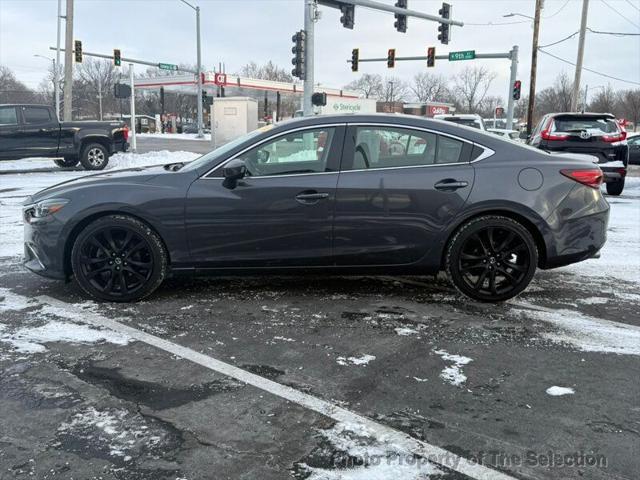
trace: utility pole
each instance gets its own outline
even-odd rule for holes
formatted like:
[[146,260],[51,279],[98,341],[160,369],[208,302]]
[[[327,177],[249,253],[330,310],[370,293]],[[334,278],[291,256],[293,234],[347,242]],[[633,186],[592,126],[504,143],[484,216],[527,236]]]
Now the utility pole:
[[137,148],[136,135],[136,127],[135,104],[135,98],[134,75],[134,67],[133,63],[129,63],[129,68],[131,93],[130,102],[130,115],[131,113],[130,130],[131,137],[130,146],[131,152],[135,153]]
[[572,95],[571,98],[571,111],[577,111],[580,89],[581,73],[583,61],[586,30],[588,13],[589,0],[583,0],[578,49],[575,72]]
[[530,81],[529,98],[527,118],[527,135],[530,135],[533,127],[533,118],[535,102],[537,66],[537,60],[538,46],[540,23],[540,19],[543,0],[536,0],[535,8],[533,37],[532,46],[532,55],[531,66]]
[[74,0],[66,0],[66,15],[65,44],[65,54],[64,77],[65,78],[63,95],[64,99],[64,104],[63,121],[72,121],[73,67],[73,20]]
[[517,78],[518,54],[519,49],[517,45],[514,45],[510,53],[511,64],[510,71],[510,82],[507,99],[508,99],[507,108],[507,114],[506,129],[512,129],[513,125],[514,107],[513,88]]
[[317,7],[316,0],[305,0],[304,11],[304,20],[305,40],[304,44],[305,64],[304,68],[305,74],[303,88],[303,112],[304,116],[309,116],[313,114],[313,107],[311,99],[314,87],[314,30],[317,12]]
[[61,118],[60,105],[60,80],[59,76],[60,60],[61,27],[62,9],[62,0],[58,0],[57,17],[57,40],[56,55],[54,67],[54,85],[55,107],[56,115],[59,120]]
[[197,115],[198,129],[197,138],[204,138],[203,129],[203,112],[202,89],[202,76],[201,53],[201,45],[200,22],[200,7],[196,5],[196,14],[197,46],[197,72],[198,77],[197,82],[197,87],[198,104]]
[[99,120],[102,121],[103,119],[102,97],[102,89],[101,80],[99,80],[98,83],[98,89],[99,109]]

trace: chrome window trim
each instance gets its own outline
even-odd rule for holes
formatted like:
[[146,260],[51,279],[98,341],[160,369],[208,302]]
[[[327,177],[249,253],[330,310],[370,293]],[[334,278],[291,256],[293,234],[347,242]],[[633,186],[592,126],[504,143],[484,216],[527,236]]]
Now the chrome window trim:
[[392,167],[348,170],[343,170],[328,172],[319,172],[296,174],[285,174],[248,177],[253,180],[263,178],[294,177],[316,175],[336,174],[340,173],[394,170],[413,168],[422,168],[446,166],[467,165],[481,161],[494,155],[495,151],[479,143],[451,134],[428,128],[402,124],[371,122],[356,122],[354,123],[346,122],[344,123],[335,123],[301,127],[285,131],[269,137],[260,142],[247,147],[208,171],[199,178],[202,179],[222,179],[225,177],[219,177],[209,176],[210,173],[250,150],[276,138],[299,131],[310,130],[316,130],[325,127],[343,127],[358,126],[391,127],[389,128],[416,130],[434,134],[446,136],[473,146],[477,146],[483,149],[483,152],[475,159],[469,162],[459,162],[449,163]]
[[[332,128],[346,126],[348,123],[333,123],[329,124],[325,124],[301,127],[284,131],[277,134],[272,135],[257,143],[255,143],[232,156],[214,167],[201,176],[200,179],[222,179],[225,177],[210,177],[209,174],[215,170],[222,167],[232,160],[252,149],[257,147],[265,143],[286,135],[299,131],[310,130],[315,130],[332,127]],[[338,173],[338,171],[333,172],[318,172],[299,174],[286,174],[262,176],[248,177],[253,179],[262,178],[284,177],[313,175],[333,173]]]

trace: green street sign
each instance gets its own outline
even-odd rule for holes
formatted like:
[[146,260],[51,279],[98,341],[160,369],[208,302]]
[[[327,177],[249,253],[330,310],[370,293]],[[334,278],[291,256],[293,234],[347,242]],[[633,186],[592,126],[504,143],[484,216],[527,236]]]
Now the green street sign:
[[475,50],[469,50],[467,51],[461,51],[451,52],[450,51],[448,60],[450,61],[471,60],[475,59]]
[[178,70],[178,66],[174,64],[163,63],[159,63],[158,66],[160,69],[167,70],[176,71]]

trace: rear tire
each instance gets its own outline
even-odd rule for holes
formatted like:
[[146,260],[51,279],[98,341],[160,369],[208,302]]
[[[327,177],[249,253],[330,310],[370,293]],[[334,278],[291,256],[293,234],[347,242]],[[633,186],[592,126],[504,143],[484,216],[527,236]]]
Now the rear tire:
[[66,157],[62,159],[55,159],[54,162],[56,165],[62,168],[69,168],[74,167],[80,162],[79,158],[71,157]]
[[516,296],[526,288],[532,279],[538,262],[538,255],[535,242],[530,232],[521,224],[511,218],[493,215],[485,215],[469,221],[458,230],[450,241],[446,253],[446,270],[454,286],[463,294],[475,300],[486,302],[500,302]]
[[87,170],[101,170],[105,168],[109,160],[109,154],[106,148],[102,144],[96,143],[92,143],[84,146],[80,159],[80,161],[83,167]]
[[625,183],[625,179],[624,178],[618,181],[606,183],[606,190],[608,195],[617,196],[621,194],[624,188]]
[[142,222],[132,217],[121,215],[111,215],[97,219],[82,230],[76,239],[71,254],[72,270],[79,286],[88,294],[98,300],[116,302],[127,302],[141,299],[149,295],[159,287],[166,275],[168,267],[168,257],[160,237],[150,228]]

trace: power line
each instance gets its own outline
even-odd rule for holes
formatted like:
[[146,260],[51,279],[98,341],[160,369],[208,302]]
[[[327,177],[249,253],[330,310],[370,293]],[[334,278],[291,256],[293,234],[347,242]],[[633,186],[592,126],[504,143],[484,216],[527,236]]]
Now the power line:
[[627,3],[635,9],[639,11],[640,13],[640,7],[639,7],[635,5],[629,0],[625,0]]
[[620,12],[613,7],[605,0],[601,0],[601,2],[607,6],[610,9],[616,13],[621,17],[627,21],[627,22],[640,29],[640,25],[637,24],[628,19],[625,15]]
[[[590,72],[594,74],[622,82],[636,85],[640,85],[640,82],[633,81],[620,78],[616,77],[600,72],[593,70],[583,66],[582,69]],[[558,60],[573,66],[577,65],[575,63],[557,56],[540,48],[538,48],[539,51]]]
[[544,45],[539,46],[538,48],[544,48],[552,46],[563,42],[572,38],[580,32],[577,31],[573,33],[562,39],[552,43]]
[[[512,25],[517,24],[530,23],[532,20],[524,20],[522,21],[500,22],[474,23],[469,23],[465,22],[465,26],[495,26]],[[569,4],[570,0],[566,0],[565,2],[557,11],[550,15],[541,17],[544,19],[552,18],[558,14]]]
[[555,16],[561,12],[569,3],[570,0],[566,0],[564,4],[554,13],[552,15],[546,16],[542,16],[543,19],[546,19],[551,18]]
[[622,32],[618,32],[600,31],[594,30],[588,27],[587,26],[587,30],[592,33],[597,34],[603,34],[617,36],[640,36],[640,33]]

